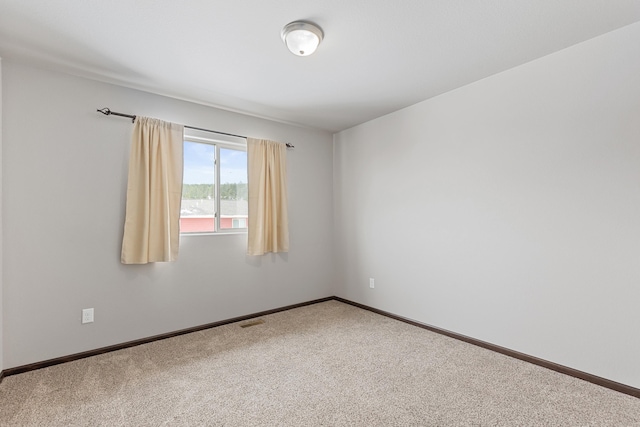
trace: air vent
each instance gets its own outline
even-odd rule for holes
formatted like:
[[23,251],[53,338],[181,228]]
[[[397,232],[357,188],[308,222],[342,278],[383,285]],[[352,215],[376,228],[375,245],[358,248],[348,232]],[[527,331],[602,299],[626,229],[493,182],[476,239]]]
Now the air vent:
[[240,327],[245,328],[249,327],[254,326],[265,323],[264,320],[260,319],[243,324],[241,324]]

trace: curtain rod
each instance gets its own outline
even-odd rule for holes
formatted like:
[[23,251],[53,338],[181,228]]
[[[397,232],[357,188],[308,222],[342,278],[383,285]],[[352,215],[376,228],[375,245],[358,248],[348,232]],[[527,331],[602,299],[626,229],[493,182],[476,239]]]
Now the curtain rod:
[[[103,108],[101,109],[97,109],[97,112],[100,112],[105,115],[113,115],[130,118],[132,119],[132,123],[134,123],[137,116],[133,115],[125,114],[112,111],[108,108]],[[239,135],[228,133],[207,129],[190,126],[184,125],[184,127],[189,129],[205,131],[223,135],[247,139],[247,137]],[[296,148],[292,144],[286,143],[286,148]]]

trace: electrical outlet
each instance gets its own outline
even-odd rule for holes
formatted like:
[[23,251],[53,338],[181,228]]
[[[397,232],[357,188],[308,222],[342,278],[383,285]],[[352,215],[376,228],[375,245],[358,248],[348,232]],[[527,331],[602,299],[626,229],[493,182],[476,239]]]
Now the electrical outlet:
[[89,308],[87,309],[83,309],[82,312],[82,324],[90,323],[94,322],[94,308]]
[[374,281],[374,279],[373,278],[369,278],[369,286],[371,289],[375,288]]

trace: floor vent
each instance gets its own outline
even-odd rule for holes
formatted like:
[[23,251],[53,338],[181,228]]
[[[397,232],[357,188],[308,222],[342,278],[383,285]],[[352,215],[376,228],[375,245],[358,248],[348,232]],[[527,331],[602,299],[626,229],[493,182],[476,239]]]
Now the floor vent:
[[260,319],[258,320],[256,320],[242,324],[241,323],[240,327],[245,328],[261,324],[265,323],[264,320]]

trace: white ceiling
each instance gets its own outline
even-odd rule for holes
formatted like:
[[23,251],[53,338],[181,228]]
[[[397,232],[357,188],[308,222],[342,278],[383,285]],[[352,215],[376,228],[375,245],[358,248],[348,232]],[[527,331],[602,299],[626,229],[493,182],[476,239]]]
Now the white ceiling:
[[[333,131],[350,127],[640,20],[640,0],[225,0],[0,0],[0,56],[70,73],[280,121]],[[282,26],[297,19],[311,20],[323,28],[325,37],[317,52],[309,57],[294,57],[279,39]]]

